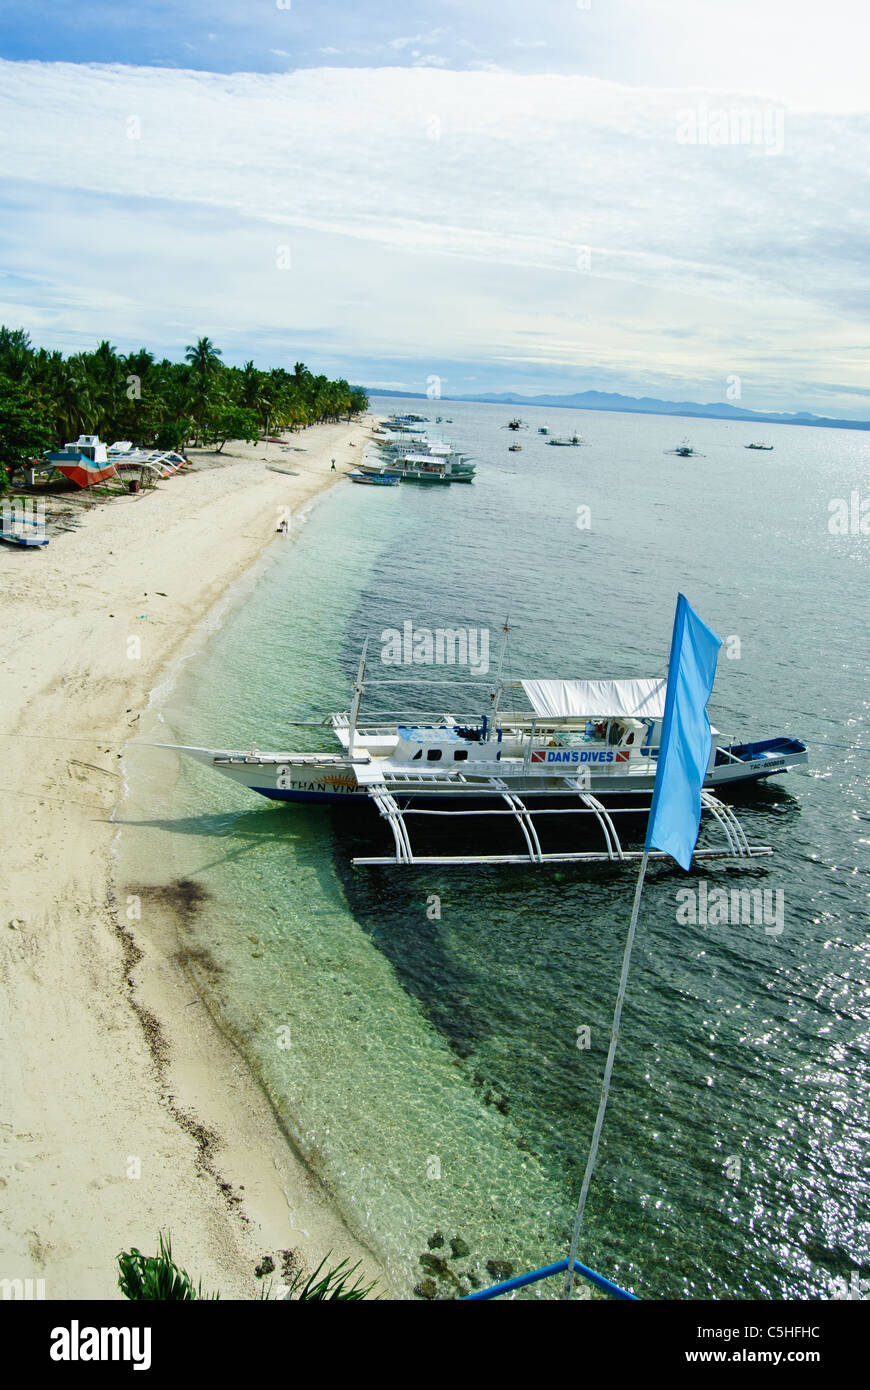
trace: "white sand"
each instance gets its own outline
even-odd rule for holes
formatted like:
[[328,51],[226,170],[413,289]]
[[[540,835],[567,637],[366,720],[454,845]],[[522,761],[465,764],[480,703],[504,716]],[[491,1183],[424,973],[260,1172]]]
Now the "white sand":
[[[205,1288],[240,1298],[257,1294],[254,1267],[265,1253],[296,1248],[310,1270],[327,1253],[364,1262],[365,1272],[390,1289],[378,1264],[349,1234],[323,1191],[291,1149],[261,1090],[199,1001],[191,978],[174,959],[174,933],[126,923],[144,956],[132,966],[108,895],[111,813],[120,789],[118,754],[158,678],[218,598],[274,538],[281,507],[296,511],[360,456],[367,422],[318,426],[286,439],[306,452],[284,452],[276,445],[227,445],[219,466],[178,474],[148,494],[113,499],[83,514],[80,530],[57,536],[45,550],[24,552],[0,546],[3,650],[0,685],[4,771],[0,847],[0,1228],[0,1278],[44,1279],[46,1298],[118,1298],[116,1255],[133,1245],[154,1253],[158,1229],[171,1229],[175,1257]],[[204,1170],[194,1131],[199,1124],[218,1135]],[[158,1066],[149,1041],[152,1015],[169,1054],[166,1066]],[[143,638],[141,660],[128,657],[128,637]],[[265,459],[300,476],[267,470]]]

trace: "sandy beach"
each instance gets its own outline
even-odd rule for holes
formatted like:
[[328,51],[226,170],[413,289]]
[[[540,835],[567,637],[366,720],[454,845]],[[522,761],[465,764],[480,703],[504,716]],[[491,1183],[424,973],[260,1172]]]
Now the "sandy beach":
[[269,1254],[281,1282],[281,1251],[293,1249],[310,1270],[331,1250],[333,1262],[362,1260],[365,1274],[389,1289],[378,1263],[348,1232],[324,1191],[292,1150],[265,1097],[232,1045],[213,1024],[163,922],[131,920],[111,892],[112,811],[121,790],[120,755],[155,684],[217,601],[273,541],[282,516],[296,513],[359,457],[371,423],[319,425],[285,437],[285,444],[231,444],[148,492],[81,509],[80,524],[38,552],[0,551],[4,644],[0,681],[5,769],[0,970],[3,1096],[0,1111],[0,1278],[43,1279],[45,1298],[118,1299],[116,1255],[134,1245],[153,1254],[159,1230],[171,1230],[174,1256],[205,1288],[229,1297],[257,1297],[261,1285],[253,1270]]

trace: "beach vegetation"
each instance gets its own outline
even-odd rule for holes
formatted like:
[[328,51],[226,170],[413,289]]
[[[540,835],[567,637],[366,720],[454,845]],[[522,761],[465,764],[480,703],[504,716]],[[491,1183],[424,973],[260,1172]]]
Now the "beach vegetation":
[[203,426],[203,444],[207,447],[213,444],[217,445],[216,452],[220,453],[228,439],[236,439],[255,444],[260,436],[259,424],[255,412],[232,404],[220,403],[209,411]]
[[294,1274],[288,1286],[287,1297],[295,1301],[363,1301],[376,1289],[376,1283],[364,1284],[359,1273],[359,1263],[349,1266],[345,1259],[336,1266],[325,1271],[326,1256],[307,1279],[301,1271]]
[[312,371],[304,362],[296,361],[291,371],[284,367],[261,369],[250,359],[241,367],[226,365],[220,348],[206,335],[186,347],[183,361],[160,360],[144,345],[125,354],[106,338],[92,351],[76,351],[65,357],[60,351],[34,347],[25,329],[0,326],[0,465],[0,492],[8,485],[9,471],[23,466],[50,447],[58,448],[82,434],[98,434],[107,442],[125,438],[142,447],[182,451],[190,443],[221,447],[232,437],[254,442],[261,435],[352,417],[368,408],[366,390]]
[[17,469],[26,467],[32,459],[37,458],[50,446],[51,430],[47,412],[41,404],[30,397],[25,387],[9,377],[0,375],[0,495],[8,489],[13,474]]
[[[122,1293],[128,1300],[175,1300],[184,1301],[220,1298],[219,1292],[208,1296],[202,1292],[201,1282],[195,1286],[190,1276],[173,1261],[170,1234],[160,1232],[158,1238],[158,1255],[145,1256],[135,1247],[118,1255],[119,1278],[118,1283]],[[359,1272],[359,1263],[350,1266],[345,1259],[335,1267],[324,1269],[328,1255],[320,1263],[311,1275],[307,1276],[300,1270],[293,1273],[285,1287],[284,1298],[294,1301],[362,1301],[376,1289],[376,1283],[365,1284]],[[257,1270],[258,1278],[274,1269],[274,1262],[268,1256]],[[271,1290],[270,1286],[265,1286],[261,1297],[268,1300]]]
[[161,1231],[158,1238],[158,1254],[154,1256],[145,1256],[135,1247],[118,1255],[119,1276],[118,1283],[122,1293],[128,1300],[163,1301],[172,1300],[187,1301],[207,1298],[202,1292],[201,1283],[195,1287],[190,1276],[175,1263],[172,1257],[171,1238],[168,1232],[165,1237]]

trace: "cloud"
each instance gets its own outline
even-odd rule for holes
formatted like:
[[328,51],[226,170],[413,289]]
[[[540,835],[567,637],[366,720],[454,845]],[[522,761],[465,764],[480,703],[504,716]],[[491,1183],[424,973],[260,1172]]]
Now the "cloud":
[[[684,399],[686,382],[709,381],[713,399],[728,373],[739,372],[754,391],[788,392],[789,376],[804,383],[829,358],[839,384],[863,383],[868,301],[863,227],[854,196],[866,176],[867,132],[863,117],[784,110],[782,150],[768,154],[766,144],[679,140],[681,113],[714,111],[765,112],[770,99],[739,93],[633,89],[588,78],[417,70],[314,69],[284,75],[232,74],[74,65],[0,63],[1,173],[8,182],[4,264],[15,272],[20,302],[56,332],[81,333],[90,294],[94,336],[146,335],[172,343],[190,321],[247,353],[285,326],[334,352],[415,354],[421,362],[443,358],[539,365],[567,379],[603,369],[625,388],[654,367]],[[293,270],[278,280],[275,247],[291,246]]]
[[434,29],[426,33],[419,33],[411,36],[399,37],[390,40],[388,46],[393,49],[399,51],[422,44],[427,44],[435,42],[446,32],[441,29]]

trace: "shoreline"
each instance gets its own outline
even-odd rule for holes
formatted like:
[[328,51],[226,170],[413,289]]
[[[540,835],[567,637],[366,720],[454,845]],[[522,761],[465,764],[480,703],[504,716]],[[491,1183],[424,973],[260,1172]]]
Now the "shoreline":
[[7,776],[0,1001],[5,1046],[0,1205],[6,1230],[0,1277],[44,1279],[46,1298],[118,1299],[116,1255],[134,1245],[155,1252],[158,1230],[171,1230],[174,1257],[208,1291],[219,1289],[224,1297],[258,1297],[263,1284],[253,1270],[267,1253],[274,1259],[273,1292],[281,1280],[281,1251],[292,1248],[309,1271],[327,1254],[332,1265],[345,1257],[389,1296],[389,1280],[372,1254],[351,1235],[326,1191],[298,1155],[255,1076],[214,1018],[195,986],[195,972],[180,950],[173,916],[147,904],[139,921],[114,896],[115,808],[123,798],[121,753],[153,695],[224,600],[239,602],[237,588],[266,558],[284,508],[297,517],[337,482],[368,435],[370,415],[348,424],[315,425],[288,440],[300,453],[284,453],[277,445],[229,443],[223,455],[193,455],[209,463],[168,479],[154,492],[112,500],[87,512],[80,527],[39,553],[0,555],[9,658],[0,674]]

